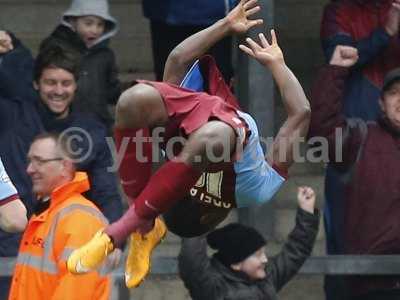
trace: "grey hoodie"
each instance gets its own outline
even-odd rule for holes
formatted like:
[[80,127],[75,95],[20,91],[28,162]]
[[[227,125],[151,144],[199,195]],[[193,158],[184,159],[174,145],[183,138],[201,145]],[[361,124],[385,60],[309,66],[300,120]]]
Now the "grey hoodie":
[[[114,18],[109,15],[108,4],[106,0],[73,0],[70,8],[63,14],[61,23],[41,44],[40,51],[53,47],[71,48],[81,54],[80,75],[78,81],[78,87],[73,104],[74,111],[93,113],[111,130],[113,123],[113,117],[108,108],[107,104],[115,104],[121,93],[121,85],[118,79],[118,70],[114,52],[108,47],[108,43],[111,36],[117,32],[118,25]],[[71,17],[87,16],[92,15],[98,16],[106,20],[106,31],[89,49],[71,25]]]
[[110,15],[108,1],[106,0],[73,0],[68,10],[62,15],[61,22],[62,25],[72,28],[71,21],[71,17],[80,17],[85,16],[92,15],[100,17],[105,20],[106,24],[104,34],[93,44],[95,45],[105,40],[110,38],[116,34],[119,29],[119,25],[116,19]]

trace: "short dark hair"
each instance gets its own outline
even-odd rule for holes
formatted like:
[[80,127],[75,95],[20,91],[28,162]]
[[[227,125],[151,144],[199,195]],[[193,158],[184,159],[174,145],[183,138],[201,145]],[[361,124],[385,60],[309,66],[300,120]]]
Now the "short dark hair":
[[79,77],[80,63],[81,57],[80,53],[69,47],[64,46],[59,44],[53,44],[46,47],[42,47],[35,61],[34,70],[34,81],[38,82],[44,70],[48,68],[60,68],[65,70],[73,74],[75,80],[77,81]]

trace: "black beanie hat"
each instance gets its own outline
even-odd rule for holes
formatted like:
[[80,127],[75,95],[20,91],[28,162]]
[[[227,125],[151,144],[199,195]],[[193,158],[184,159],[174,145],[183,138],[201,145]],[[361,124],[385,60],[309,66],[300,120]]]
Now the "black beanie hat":
[[262,235],[255,229],[238,223],[232,223],[207,234],[207,242],[211,248],[215,249],[218,251],[214,256],[225,265],[229,267],[232,264],[238,263],[244,260],[265,245],[266,242]]

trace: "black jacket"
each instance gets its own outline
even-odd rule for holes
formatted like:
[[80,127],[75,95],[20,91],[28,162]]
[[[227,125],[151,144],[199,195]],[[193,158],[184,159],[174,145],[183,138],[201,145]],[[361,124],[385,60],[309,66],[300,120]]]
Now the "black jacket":
[[183,239],[182,247],[179,257],[179,267],[180,275],[194,300],[254,300],[258,299],[267,300],[273,300],[278,299],[277,293],[298,271],[312,251],[318,230],[319,224],[319,213],[310,214],[298,208],[295,228],[290,234],[288,240],[279,254],[275,257],[269,259],[266,268],[267,278],[257,281],[251,281],[244,273],[236,272],[222,264],[214,257],[209,259],[206,252],[206,242],[205,238],[200,237],[189,239]]
[[74,101],[74,110],[82,112],[89,112],[93,113],[110,129],[114,121],[108,109],[108,104],[115,104],[121,93],[121,86],[118,77],[118,72],[114,53],[108,46],[108,39],[88,49],[85,44],[79,36],[70,28],[60,24],[47,39],[41,42],[40,51],[56,45],[60,45],[65,48],[71,48],[81,54],[81,63],[77,94]]

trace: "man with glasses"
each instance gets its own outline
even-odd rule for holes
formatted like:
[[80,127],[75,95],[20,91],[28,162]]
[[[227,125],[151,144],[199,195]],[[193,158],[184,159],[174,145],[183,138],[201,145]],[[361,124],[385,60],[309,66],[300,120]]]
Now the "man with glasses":
[[94,271],[81,276],[75,276],[68,272],[66,266],[66,260],[70,252],[90,239],[95,232],[107,224],[107,220],[96,206],[81,194],[90,188],[87,173],[77,172],[69,146],[66,141],[57,134],[42,134],[35,138],[29,150],[27,172],[32,181],[32,189],[37,198],[38,204],[22,238],[10,292],[9,299],[75,299],[77,289],[79,289],[79,299],[109,299],[110,289],[110,279],[100,270]]

